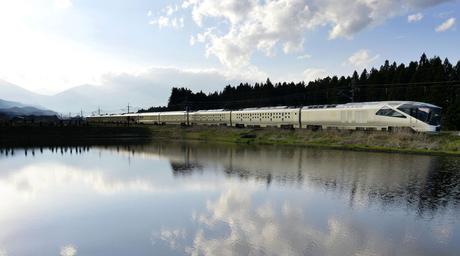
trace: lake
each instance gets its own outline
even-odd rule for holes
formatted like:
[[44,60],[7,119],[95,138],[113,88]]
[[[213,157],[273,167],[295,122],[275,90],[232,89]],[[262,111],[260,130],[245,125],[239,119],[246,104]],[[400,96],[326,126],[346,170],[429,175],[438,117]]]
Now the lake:
[[360,152],[291,147],[229,145],[194,143],[158,143],[134,145],[52,147],[21,149],[0,149],[0,256],[57,255],[288,255],[460,255],[460,157],[450,157]]

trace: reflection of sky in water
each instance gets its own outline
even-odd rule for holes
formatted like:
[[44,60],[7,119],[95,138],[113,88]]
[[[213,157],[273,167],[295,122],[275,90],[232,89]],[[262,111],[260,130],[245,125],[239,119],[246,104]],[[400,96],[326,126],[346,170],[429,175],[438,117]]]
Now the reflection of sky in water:
[[459,159],[454,158],[271,147],[261,148],[230,146],[160,144],[156,145],[133,147],[88,148],[56,149],[14,150],[14,154],[3,149],[0,154],[0,255],[185,255],[443,255],[455,255],[460,249],[459,225],[460,179]]

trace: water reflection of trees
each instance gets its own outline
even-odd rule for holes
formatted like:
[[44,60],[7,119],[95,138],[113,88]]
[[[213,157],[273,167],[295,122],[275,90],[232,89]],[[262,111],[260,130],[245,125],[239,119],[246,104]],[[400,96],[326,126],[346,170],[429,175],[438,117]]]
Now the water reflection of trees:
[[449,157],[373,153],[288,147],[262,147],[217,145],[201,144],[158,144],[138,147],[135,150],[144,154],[152,154],[166,158],[170,160],[172,172],[175,176],[190,175],[197,172],[210,171],[219,172],[230,178],[237,178],[241,180],[253,180],[279,186],[291,186],[296,185],[307,186],[336,194],[348,199],[351,208],[358,204],[377,205],[384,208],[403,207],[416,210],[419,215],[429,217],[438,212],[453,207],[458,207],[460,200],[460,159]]
[[[460,158],[397,154],[388,154],[286,147],[262,147],[198,144],[168,143],[154,144],[137,146],[133,145],[103,146],[103,149],[135,157],[151,157],[155,159],[162,158],[169,160],[172,172],[175,177],[182,176],[186,177],[197,173],[212,172],[241,180],[254,180],[268,185],[308,187],[336,194],[348,200],[350,207],[363,204],[374,205],[385,208],[400,207],[415,210],[421,216],[429,217],[440,211],[460,206]],[[91,150],[91,146],[15,148],[0,148],[0,158],[22,155],[33,157],[46,151],[56,154],[83,154]]]
[[90,151],[91,146],[52,146],[50,147],[16,148],[0,148],[0,157],[12,157],[19,154],[22,154],[27,157],[30,156],[34,156],[37,154],[43,154],[45,150],[52,153],[64,155],[65,154],[82,154]]

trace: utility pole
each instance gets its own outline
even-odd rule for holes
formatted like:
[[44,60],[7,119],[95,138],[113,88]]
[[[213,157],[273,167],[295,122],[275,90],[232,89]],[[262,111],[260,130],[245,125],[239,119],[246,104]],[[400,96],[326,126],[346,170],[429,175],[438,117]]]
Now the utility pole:
[[354,102],[355,100],[355,86],[356,82],[355,79],[352,79],[351,82],[351,101]]
[[80,117],[83,118],[83,110],[81,109]]
[[102,115],[101,114],[101,110],[99,105],[98,107],[98,116]]
[[189,107],[187,104],[186,109],[186,126],[189,126],[190,125],[189,118]]
[[[128,115],[127,120],[127,124],[129,127],[130,123],[130,118]],[[127,111],[129,115],[130,112],[130,106],[128,102]]]
[[191,125],[189,123],[189,105],[188,100],[188,96],[187,94],[185,106],[186,114],[186,126],[187,126]]

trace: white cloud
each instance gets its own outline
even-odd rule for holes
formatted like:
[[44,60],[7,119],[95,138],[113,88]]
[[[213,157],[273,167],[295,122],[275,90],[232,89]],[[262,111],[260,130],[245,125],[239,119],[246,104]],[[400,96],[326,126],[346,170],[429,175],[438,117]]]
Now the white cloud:
[[301,55],[297,57],[297,59],[302,60],[310,59],[312,56],[309,54],[303,54],[305,55]]
[[63,247],[62,246],[60,253],[61,256],[73,256],[77,255],[77,250],[75,246],[73,245],[67,245]]
[[323,77],[327,76],[327,74],[326,70],[317,68],[310,68],[303,71],[303,80],[307,82],[309,81],[313,81]]
[[415,14],[409,15],[407,18],[408,22],[410,23],[414,23],[419,21],[423,19],[423,17],[424,17],[422,13],[417,13]]
[[155,244],[156,240],[161,240],[167,242],[170,248],[174,249],[178,249],[179,247],[180,242],[186,238],[186,233],[185,229],[181,228],[172,229],[162,228],[160,232],[158,233],[154,233],[152,238],[152,242]]
[[105,73],[110,72],[130,71],[139,67],[137,65],[123,61],[98,51],[80,43],[28,30],[15,29],[14,33],[9,34],[9,38],[3,38],[0,43],[0,78],[42,94],[52,94],[79,85],[87,83],[100,83],[100,76]]
[[[13,1],[0,1],[0,30],[4,36],[0,39],[0,79],[19,85],[25,88],[41,94],[53,94],[81,84],[92,83],[98,84],[101,74],[109,72],[130,71],[139,67],[130,60],[121,60],[121,54],[117,56],[109,53],[103,49],[97,49],[97,45],[80,40],[82,31],[92,31],[85,18],[76,13],[72,13],[72,26],[63,21],[62,28],[74,28],[75,37],[68,38],[50,27],[61,26],[57,22],[60,18],[70,16],[55,9],[55,0],[32,1],[24,0],[15,0]],[[47,21],[44,24],[38,21]],[[52,21],[57,23],[47,23]]]
[[147,14],[148,17],[152,16],[152,11],[150,9]]
[[[218,199],[207,202],[205,211],[196,213],[193,219],[196,223],[197,229],[189,232],[181,231],[180,227],[164,231],[167,236],[154,236],[152,240],[162,242],[176,252],[191,255],[265,255],[370,255],[403,254],[417,254],[421,249],[400,242],[396,243],[382,232],[376,232],[363,226],[363,220],[358,218],[338,218],[331,212],[327,212],[312,219],[309,214],[312,204],[308,197],[303,201],[292,202],[276,200],[265,200],[255,199],[257,191],[238,187],[231,187],[222,193]],[[409,226],[403,228],[403,236],[418,230]],[[387,244],[393,244],[389,250]],[[223,226],[227,232],[222,232]]]
[[164,16],[160,16],[157,21],[157,23],[159,27],[160,28],[164,27],[168,27],[169,25],[169,18]]
[[178,11],[179,8],[178,5],[170,5],[166,6],[166,7],[164,11],[166,14],[166,15],[170,16],[174,14],[174,13]]
[[[174,29],[179,29],[184,27],[185,26],[185,22],[184,17],[176,17],[174,14],[179,10],[179,6],[177,5],[168,5],[162,10],[162,14],[164,14],[156,18],[150,19],[149,24],[153,25],[157,25],[159,29],[170,27]],[[153,15],[151,11],[149,11],[147,16],[150,17]]]
[[444,32],[450,29],[455,25],[456,21],[456,19],[452,17],[448,19],[447,20],[437,27],[436,27],[435,31],[438,32]]
[[369,51],[366,49],[361,49],[348,58],[348,62],[346,63],[350,64],[356,68],[366,68],[380,57],[378,54],[374,56],[370,56]]
[[54,0],[54,4],[55,8],[62,9],[67,9],[72,7],[73,5],[71,0]]
[[189,42],[191,46],[192,44],[192,46],[196,44],[196,40],[195,36],[191,35],[193,36],[190,36],[190,41]]
[[[274,56],[278,45],[286,53],[298,52],[302,51],[306,33],[324,27],[329,28],[329,39],[344,38],[351,38],[357,33],[369,27],[377,25],[392,17],[405,14],[412,10],[418,10],[450,0],[386,0],[382,1],[366,0],[339,1],[333,0],[269,0],[265,1],[251,0],[227,0],[223,1],[205,0],[184,0],[182,8],[190,10],[194,22],[206,32],[203,42],[206,47],[206,56],[216,56],[222,64],[231,69],[244,69],[251,65],[251,58],[254,52],[259,51],[268,56]],[[209,21],[221,24],[218,29],[210,25]]]
[[151,20],[149,23],[149,24],[154,25],[159,25],[157,26],[161,29],[163,28],[170,27],[175,29],[179,29],[184,27],[185,26],[184,19],[183,17],[177,18],[176,17],[172,18],[167,16],[160,16],[159,18]]

